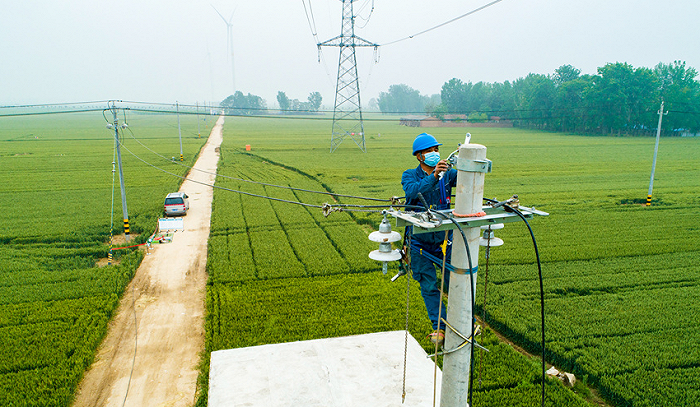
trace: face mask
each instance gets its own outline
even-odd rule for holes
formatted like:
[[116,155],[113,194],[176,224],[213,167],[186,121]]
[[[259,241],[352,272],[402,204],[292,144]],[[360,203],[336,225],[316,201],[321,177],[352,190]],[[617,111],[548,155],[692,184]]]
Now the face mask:
[[433,152],[425,153],[424,156],[424,162],[427,166],[431,167],[435,167],[440,160],[440,156],[439,152],[431,151]]

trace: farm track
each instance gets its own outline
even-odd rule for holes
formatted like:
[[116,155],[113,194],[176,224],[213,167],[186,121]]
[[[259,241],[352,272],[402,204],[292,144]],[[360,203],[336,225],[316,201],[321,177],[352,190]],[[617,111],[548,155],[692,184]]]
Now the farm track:
[[[204,347],[204,305],[206,278],[207,240],[209,233],[213,192],[211,187],[186,180],[179,189],[190,196],[190,210],[184,220],[185,230],[175,233],[172,243],[154,246],[141,264],[125,293],[92,365],[86,373],[79,387],[73,406],[191,406],[196,400],[200,357]],[[194,168],[212,173],[216,172],[224,118],[220,116],[201,152]],[[201,171],[190,171],[187,178],[207,184],[213,184],[215,176]]]

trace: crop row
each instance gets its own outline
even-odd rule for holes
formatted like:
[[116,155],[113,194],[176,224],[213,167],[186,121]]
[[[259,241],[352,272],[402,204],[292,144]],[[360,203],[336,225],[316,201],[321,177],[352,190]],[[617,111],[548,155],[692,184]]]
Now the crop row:
[[[210,253],[208,267],[212,281],[240,281],[252,278],[266,279],[271,278],[312,276],[354,272],[363,272],[376,269],[378,264],[368,258],[368,252],[374,249],[367,236],[346,214],[333,214],[331,219],[323,217],[319,208],[306,207],[295,204],[217,190],[214,203],[215,210],[212,219],[212,238],[209,244]],[[277,167],[270,168],[271,164],[240,154],[236,163],[237,177],[276,173],[288,184],[322,191],[322,185],[296,172]],[[300,203],[311,194],[266,186],[219,179],[217,185],[254,194]],[[232,258],[240,257],[241,261],[231,262]],[[219,170],[226,173],[228,167],[224,166]],[[247,172],[241,173],[244,167]]]
[[[662,369],[648,370],[642,369],[617,375],[604,376],[600,380],[600,384],[606,397],[619,406],[652,407],[663,405],[692,406],[696,405],[700,399],[700,367],[694,366],[683,369]],[[630,387],[630,383],[637,384]]]

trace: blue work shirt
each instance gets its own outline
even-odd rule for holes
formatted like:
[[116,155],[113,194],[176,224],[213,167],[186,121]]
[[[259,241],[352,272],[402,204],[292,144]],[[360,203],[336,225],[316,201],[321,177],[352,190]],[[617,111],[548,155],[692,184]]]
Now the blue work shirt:
[[[423,206],[418,197],[419,192],[423,195],[428,205],[433,209],[449,209],[452,189],[456,185],[457,175],[457,170],[451,169],[444,173],[442,180],[438,180],[431,174],[426,173],[419,164],[417,168],[404,171],[401,180],[402,186],[406,195],[406,204]],[[426,249],[432,249],[432,246],[441,244],[444,239],[444,232],[434,232],[414,235],[414,240]]]

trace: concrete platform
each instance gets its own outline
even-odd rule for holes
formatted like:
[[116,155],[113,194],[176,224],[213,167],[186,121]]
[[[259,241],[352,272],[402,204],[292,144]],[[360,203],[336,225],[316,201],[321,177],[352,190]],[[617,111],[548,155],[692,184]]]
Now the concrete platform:
[[[401,404],[405,331],[394,331],[346,337],[323,339],[234,349],[212,352],[211,356],[208,407],[268,407],[272,406],[297,407],[340,407],[431,406],[433,402],[434,364],[414,338],[409,335],[408,342],[405,403]],[[439,406],[441,372],[438,368],[436,388],[437,402]]]

